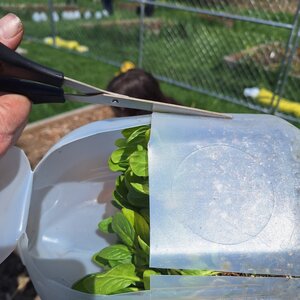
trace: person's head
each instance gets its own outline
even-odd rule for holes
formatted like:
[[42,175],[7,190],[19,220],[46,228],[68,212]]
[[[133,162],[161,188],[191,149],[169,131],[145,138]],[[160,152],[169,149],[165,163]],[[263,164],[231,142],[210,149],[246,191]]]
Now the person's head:
[[[131,69],[126,72],[119,75],[112,79],[108,85],[107,90],[112,92],[121,94],[136,98],[144,99],[167,103],[176,104],[176,102],[172,99],[164,96],[160,88],[158,81],[149,73],[141,69],[135,68],[136,69]],[[128,116],[145,114],[150,113],[145,111],[132,109],[123,108],[119,108],[113,107],[114,112],[118,116]]]

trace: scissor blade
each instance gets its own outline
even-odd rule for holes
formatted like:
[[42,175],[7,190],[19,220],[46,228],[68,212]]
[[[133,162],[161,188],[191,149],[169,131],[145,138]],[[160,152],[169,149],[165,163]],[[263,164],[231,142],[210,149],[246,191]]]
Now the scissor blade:
[[96,104],[100,104],[117,107],[129,108],[149,111],[150,112],[158,112],[180,114],[202,116],[208,117],[223,118],[230,119],[232,116],[213,112],[211,112],[194,108],[170,104],[147,100],[139,99],[117,94],[107,92],[102,94],[82,96],[78,95],[70,95],[66,94],[65,97],[68,100],[79,102],[91,103]]
[[63,85],[79,91],[83,93],[105,93],[106,91],[88,84],[81,82],[71,78],[65,77],[64,76],[64,81]]
[[180,114],[203,116],[208,117],[223,118],[230,119],[231,115],[227,115],[203,110],[195,108],[188,107],[147,100],[129,97],[127,96],[114,93],[89,85],[71,78],[65,77],[64,80],[64,85],[80,91],[84,93],[96,94],[94,95],[78,95],[66,94],[65,97],[66,100],[96,104],[101,104],[105,105],[125,108],[129,108],[148,111],[151,112],[158,112]]

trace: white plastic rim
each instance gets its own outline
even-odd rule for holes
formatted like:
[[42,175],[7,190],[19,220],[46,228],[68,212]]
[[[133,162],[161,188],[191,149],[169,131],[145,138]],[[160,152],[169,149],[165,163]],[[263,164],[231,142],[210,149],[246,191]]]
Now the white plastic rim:
[[23,151],[17,148],[13,147],[2,157],[0,159],[0,240],[0,264],[4,261],[15,248],[22,233],[25,231],[27,220],[28,209],[30,200],[32,179],[32,174],[28,160]]

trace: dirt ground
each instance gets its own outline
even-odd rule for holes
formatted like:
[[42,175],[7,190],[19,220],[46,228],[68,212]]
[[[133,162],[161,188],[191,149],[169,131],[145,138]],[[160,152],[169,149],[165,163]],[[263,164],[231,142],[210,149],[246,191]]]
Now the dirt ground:
[[[25,129],[17,144],[17,146],[23,149],[29,159],[32,168],[34,168],[48,150],[53,145],[61,138],[71,131],[79,127],[94,121],[101,120],[114,117],[114,114],[110,107],[106,107],[97,105],[93,105],[85,108],[77,110],[38,122],[28,125]],[[23,265],[17,254],[13,253],[0,265],[0,300],[36,300],[40,299],[37,294],[31,282],[25,267]]]
[[99,105],[91,105],[81,109],[75,110],[61,115],[28,125],[25,129],[17,144],[17,146],[24,150],[31,164],[33,169],[48,150],[66,134],[75,129],[91,122],[114,117],[114,114],[111,108]]

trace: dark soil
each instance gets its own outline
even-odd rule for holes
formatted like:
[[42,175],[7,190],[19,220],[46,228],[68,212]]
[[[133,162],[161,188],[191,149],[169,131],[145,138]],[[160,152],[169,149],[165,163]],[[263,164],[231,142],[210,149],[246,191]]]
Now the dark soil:
[[90,105],[83,109],[75,110],[69,113],[64,114],[38,122],[30,124],[24,131],[17,144],[17,146],[23,149],[29,159],[32,168],[34,168],[48,150],[65,135],[75,129],[91,122],[114,117],[114,114],[112,108],[98,105]]

